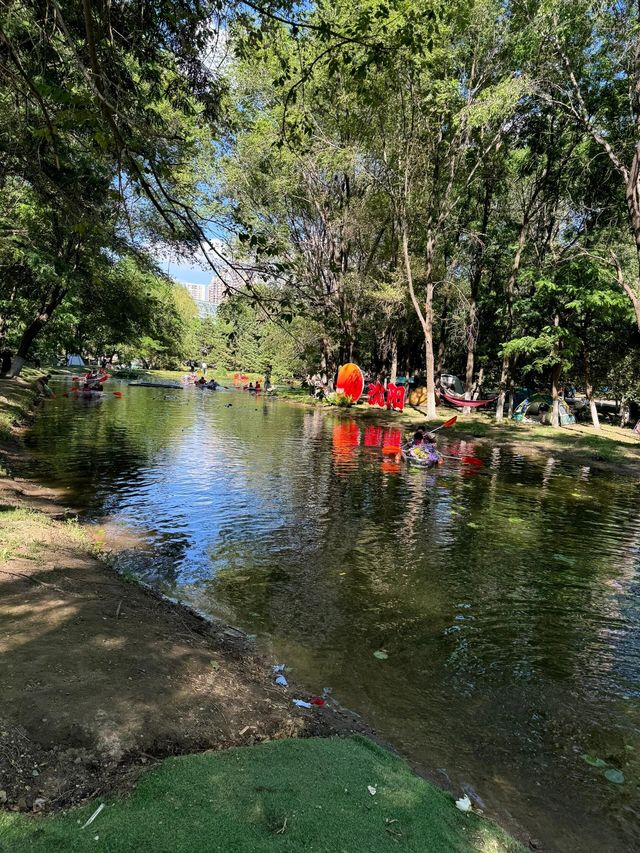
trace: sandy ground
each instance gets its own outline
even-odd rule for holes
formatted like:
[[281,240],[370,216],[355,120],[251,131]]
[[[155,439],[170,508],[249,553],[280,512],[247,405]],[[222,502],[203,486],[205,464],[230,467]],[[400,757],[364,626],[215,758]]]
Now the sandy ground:
[[0,802],[13,809],[43,810],[65,806],[135,778],[140,769],[169,754],[215,749],[277,738],[357,730],[349,713],[317,709],[299,711],[291,701],[304,693],[276,686],[270,662],[257,654],[245,636],[235,629],[207,622],[180,606],[174,605],[116,574],[94,555],[80,527],[63,519],[68,515],[55,493],[23,480],[0,480]]

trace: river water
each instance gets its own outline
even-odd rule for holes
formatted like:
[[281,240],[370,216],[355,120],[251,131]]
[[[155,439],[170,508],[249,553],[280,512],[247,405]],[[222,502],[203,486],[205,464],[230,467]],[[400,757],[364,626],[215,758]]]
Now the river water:
[[472,785],[490,812],[510,827],[519,826],[554,851],[631,851],[639,848],[640,762],[640,549],[639,486],[634,478],[604,474],[542,456],[522,455],[489,445],[459,445],[453,429],[440,439],[452,454],[477,453],[484,467],[450,462],[435,471],[408,470],[382,457],[381,446],[394,438],[373,423],[236,392],[135,388],[93,405],[61,398],[48,402],[31,435],[35,479],[68,489],[69,501],[106,530],[135,529],[143,546],[123,551],[120,565],[158,588],[266,639],[298,683],[318,694],[325,688],[443,785]]

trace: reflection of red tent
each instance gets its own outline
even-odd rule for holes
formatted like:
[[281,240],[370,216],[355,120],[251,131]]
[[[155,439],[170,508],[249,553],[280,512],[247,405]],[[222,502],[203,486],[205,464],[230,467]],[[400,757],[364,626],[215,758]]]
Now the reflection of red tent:
[[364,434],[364,440],[363,442],[365,447],[378,447],[382,444],[383,434],[383,428],[379,426],[372,426],[370,425],[365,427]]
[[498,397],[482,400],[467,400],[463,398],[446,393],[444,390],[440,390],[440,395],[446,402],[455,407],[464,408],[479,408],[493,403]]
[[349,458],[353,452],[354,448],[358,447],[360,440],[360,430],[357,424],[352,421],[347,421],[335,425],[333,429],[332,441],[334,454],[337,459],[344,460]]
[[402,443],[402,432],[399,428],[393,427],[385,431],[384,439],[382,444],[391,446],[392,445],[399,447]]

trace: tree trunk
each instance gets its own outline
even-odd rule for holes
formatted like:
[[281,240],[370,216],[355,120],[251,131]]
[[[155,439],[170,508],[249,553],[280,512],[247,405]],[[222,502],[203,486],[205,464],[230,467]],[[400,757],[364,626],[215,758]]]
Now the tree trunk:
[[397,334],[391,332],[390,341],[390,382],[395,384],[397,376],[398,362],[398,341]]
[[552,426],[557,428],[560,426],[559,405],[559,386],[562,367],[561,363],[559,362],[553,366],[552,373],[552,400],[553,404],[552,411]]
[[509,381],[508,397],[507,398],[508,401],[507,416],[509,420],[512,418],[514,409],[515,395],[515,383],[512,376]]
[[446,348],[447,331],[446,322],[448,312],[449,302],[448,296],[445,296],[440,321],[440,333],[437,358],[436,371],[436,376],[440,376],[443,371]]
[[47,300],[42,306],[32,321],[27,326],[24,331],[7,377],[18,377],[28,356],[34,340],[50,320],[52,314],[62,301],[67,291],[57,284],[49,295]]
[[408,287],[412,303],[422,326],[425,344],[426,381],[427,393],[427,408],[426,415],[430,420],[436,417],[435,390],[435,378],[434,373],[435,363],[433,345],[433,303],[434,285],[431,279],[433,268],[433,258],[435,247],[435,241],[432,234],[428,234],[426,254],[427,261],[426,268],[426,295],[424,308],[420,305],[415,292],[406,221],[401,227],[403,257]]
[[501,422],[504,418],[504,406],[506,398],[507,386],[509,378],[510,366],[510,360],[509,356],[505,354],[503,356],[501,373],[499,387],[499,393],[496,405],[496,421]]
[[599,418],[595,402],[593,398],[593,389],[591,377],[590,360],[589,354],[587,350],[584,351],[584,372],[586,396],[589,406],[592,422],[595,429],[600,430],[600,425]]
[[8,321],[4,316],[0,316],[0,351],[4,350],[5,348],[6,337],[8,329]]
[[427,293],[425,303],[424,318],[425,320],[424,325],[426,364],[427,409],[426,414],[427,418],[432,419],[436,417],[435,389],[435,363],[433,345],[433,301],[434,285],[430,281],[427,285]]
[[[507,340],[511,338],[513,331],[513,302],[515,287],[518,277],[529,224],[529,217],[530,207],[528,207],[520,229],[516,251],[513,259],[511,271],[505,287],[505,296],[507,307]],[[496,421],[502,421],[504,416],[504,405],[510,372],[510,359],[508,355],[503,355],[503,359],[500,383],[500,387],[496,411]],[[513,404],[513,396],[511,402],[511,409]]]
[[[471,399],[473,391],[475,363],[475,356],[479,332],[477,306],[484,265],[484,259],[492,194],[492,184],[488,179],[485,188],[482,217],[480,231],[476,236],[476,241],[474,252],[473,265],[469,281],[470,287],[470,294],[466,333],[467,355],[465,383],[465,399]],[[471,414],[471,407],[465,407],[464,414]]]
[[320,372],[327,372],[328,368],[328,344],[327,339],[323,337],[320,343]]
[[[475,363],[475,356],[477,337],[476,323],[477,321],[477,306],[475,297],[472,295],[470,300],[468,317],[467,336],[467,354],[465,378],[465,389],[464,396],[468,401],[472,398]],[[465,407],[462,411],[466,414],[471,414],[471,407]]]
[[[552,372],[552,399],[553,403],[552,420],[552,426],[557,428],[560,426],[559,405],[559,400],[560,378],[562,370],[562,365],[560,358],[561,343],[558,338],[554,346],[555,353],[559,360],[553,365]],[[553,320],[554,326],[557,330],[560,326],[560,316],[556,310]]]
[[628,418],[627,417],[626,405],[627,401],[624,396],[621,401],[619,412],[620,419],[619,424],[622,428],[626,426]]

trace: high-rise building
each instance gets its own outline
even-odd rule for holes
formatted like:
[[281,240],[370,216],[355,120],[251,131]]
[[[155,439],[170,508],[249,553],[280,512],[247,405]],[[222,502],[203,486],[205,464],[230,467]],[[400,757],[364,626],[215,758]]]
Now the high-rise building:
[[184,282],[179,282],[184,286],[191,296],[196,302],[205,301],[205,285],[201,284],[196,284]]
[[214,275],[208,285],[208,303],[218,307],[225,298],[225,287],[224,283],[218,275]]

